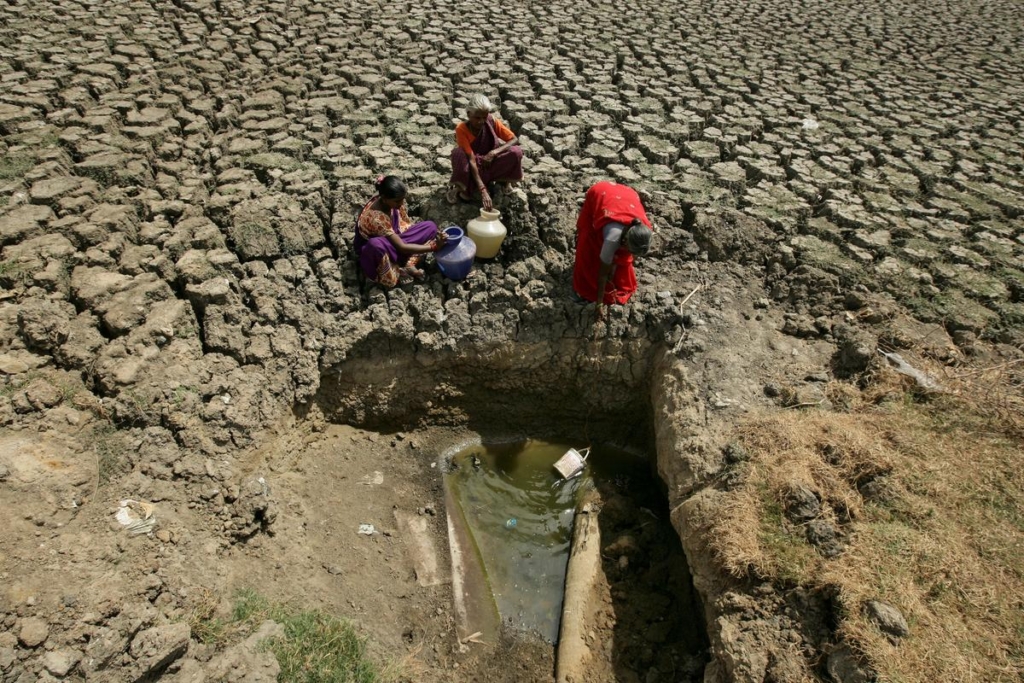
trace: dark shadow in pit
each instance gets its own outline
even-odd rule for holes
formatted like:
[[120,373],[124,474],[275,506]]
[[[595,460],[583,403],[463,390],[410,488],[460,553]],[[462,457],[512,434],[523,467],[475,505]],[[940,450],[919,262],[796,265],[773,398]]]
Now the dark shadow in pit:
[[694,587],[681,543],[670,522],[668,504],[652,472],[637,470],[629,476],[595,482],[603,503],[597,520],[601,537],[602,569],[609,585],[612,617],[611,659],[617,681],[671,681],[675,683],[698,683],[703,680],[708,644],[703,618],[704,611]]
[[425,353],[393,339],[386,329],[375,329],[348,350],[343,364],[325,370],[314,402],[328,421],[345,423],[386,433],[429,427],[463,427],[501,442],[550,437],[579,441],[580,445],[603,442],[635,448],[652,442],[649,378],[624,371],[621,366],[650,368],[654,346],[645,346],[630,358],[593,356],[585,340],[560,340],[530,343],[487,344],[477,352],[471,347]]

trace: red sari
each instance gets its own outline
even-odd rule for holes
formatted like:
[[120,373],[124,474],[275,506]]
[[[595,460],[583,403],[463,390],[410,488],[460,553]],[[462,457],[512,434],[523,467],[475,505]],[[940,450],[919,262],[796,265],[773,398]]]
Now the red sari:
[[[597,300],[597,291],[604,226],[613,221],[627,226],[637,217],[646,227],[651,225],[638,194],[627,186],[601,180],[588,190],[577,223],[577,238],[573,280],[573,289],[583,298],[592,302]],[[603,304],[625,304],[637,288],[632,254],[622,245],[615,253],[613,260],[614,270],[602,298]]]

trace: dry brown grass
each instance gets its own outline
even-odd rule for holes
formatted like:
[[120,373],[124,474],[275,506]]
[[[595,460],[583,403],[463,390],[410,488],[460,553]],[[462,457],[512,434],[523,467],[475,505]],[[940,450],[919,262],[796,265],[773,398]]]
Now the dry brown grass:
[[[864,393],[842,384],[832,388],[835,401],[848,407],[843,413],[789,411],[756,418],[743,426],[739,435],[750,453],[744,485],[729,493],[725,514],[713,521],[708,534],[713,552],[726,570],[738,577],[754,574],[786,585],[829,586],[837,591],[842,617],[838,635],[864,654],[884,682],[1024,681],[1024,466],[1024,412],[1017,365],[983,368],[942,368],[914,359],[943,382],[951,393],[922,398],[906,379],[883,369]],[[848,542],[842,555],[825,559],[805,539],[804,529],[785,518],[784,509],[788,488],[798,484],[818,493],[824,515],[841,523]],[[898,607],[910,624],[910,635],[894,644],[864,615],[863,604],[873,598]],[[881,474],[887,495],[866,500],[857,486]]]

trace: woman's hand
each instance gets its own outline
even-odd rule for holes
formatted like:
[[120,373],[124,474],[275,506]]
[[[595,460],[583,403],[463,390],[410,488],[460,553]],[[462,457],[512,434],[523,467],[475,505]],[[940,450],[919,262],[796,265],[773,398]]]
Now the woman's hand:
[[489,165],[494,159],[497,155],[497,150],[493,150],[482,156],[482,161],[484,165]]
[[491,198],[486,188],[481,186],[480,190],[482,202],[482,208],[489,211],[493,209],[493,203]]
[[438,249],[444,246],[447,242],[448,236],[443,230],[439,228],[436,235],[435,240]]

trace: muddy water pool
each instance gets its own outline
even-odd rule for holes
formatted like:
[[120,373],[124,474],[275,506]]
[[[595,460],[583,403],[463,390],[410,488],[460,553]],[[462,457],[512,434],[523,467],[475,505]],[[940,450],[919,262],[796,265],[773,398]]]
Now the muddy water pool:
[[557,640],[564,585],[576,500],[585,488],[613,481],[636,497],[653,488],[648,462],[639,456],[608,446],[595,445],[582,475],[565,482],[552,466],[571,447],[581,448],[579,443],[527,440],[511,443],[475,445],[455,453],[447,466],[449,483],[470,531],[500,615],[505,625],[519,631],[533,633],[552,643]]

